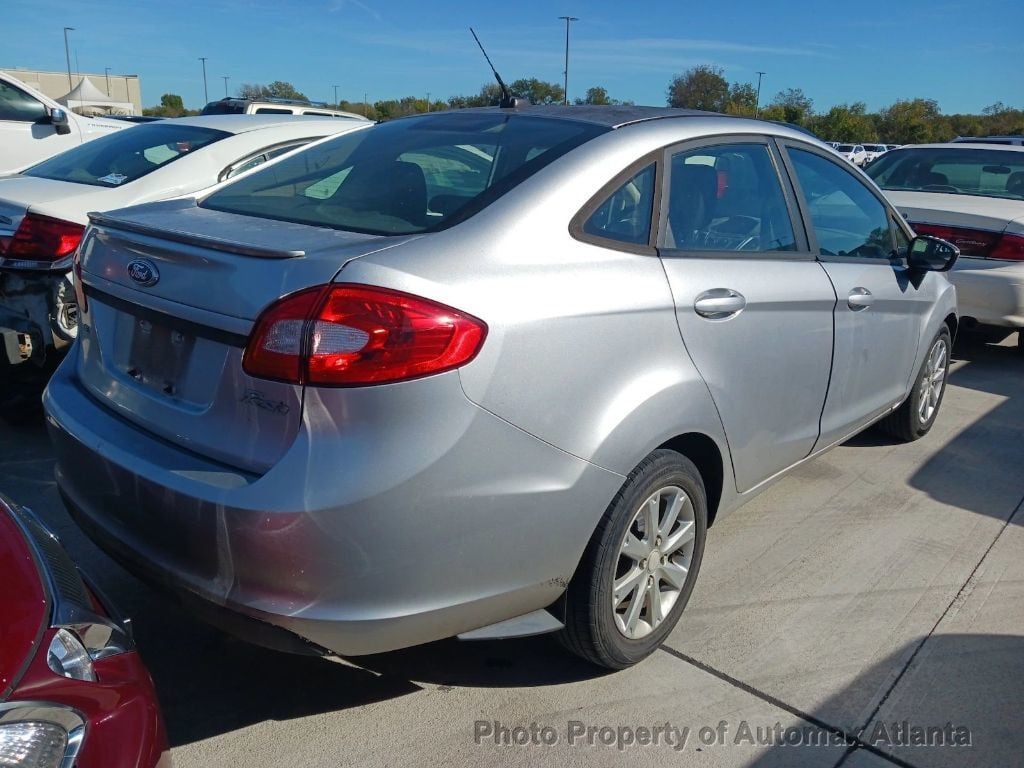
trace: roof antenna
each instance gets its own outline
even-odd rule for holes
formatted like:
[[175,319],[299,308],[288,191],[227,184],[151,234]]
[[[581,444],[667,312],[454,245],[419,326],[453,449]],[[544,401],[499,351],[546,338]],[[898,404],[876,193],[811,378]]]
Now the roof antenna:
[[498,106],[501,108],[515,108],[529,105],[529,100],[525,98],[513,95],[495,68],[478,37],[471,26],[470,31],[478,45],[493,73],[501,91],[502,96]]

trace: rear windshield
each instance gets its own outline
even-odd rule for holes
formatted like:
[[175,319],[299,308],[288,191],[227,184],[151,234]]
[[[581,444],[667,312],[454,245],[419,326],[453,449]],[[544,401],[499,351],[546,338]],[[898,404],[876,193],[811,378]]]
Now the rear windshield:
[[200,114],[205,115],[240,114],[244,114],[248,103],[244,101],[233,101],[218,101],[208,103],[202,110]]
[[842,144],[837,147],[838,152],[853,152],[853,145],[846,144]]
[[162,121],[130,127],[91,141],[57,155],[25,171],[24,175],[103,187],[117,187],[129,183],[190,153],[198,150],[230,135],[223,131],[178,124],[173,121]]
[[206,198],[200,207],[262,218],[281,220],[370,234],[395,235],[438,230],[467,218],[554,160],[592,138],[607,131],[606,127],[566,120],[487,112],[462,114],[450,113],[396,120],[344,135],[316,146],[239,180]]
[[882,189],[923,191],[1019,199],[1024,199],[1024,152],[992,149],[972,149],[957,147],[901,149],[888,152],[869,166],[867,172]]

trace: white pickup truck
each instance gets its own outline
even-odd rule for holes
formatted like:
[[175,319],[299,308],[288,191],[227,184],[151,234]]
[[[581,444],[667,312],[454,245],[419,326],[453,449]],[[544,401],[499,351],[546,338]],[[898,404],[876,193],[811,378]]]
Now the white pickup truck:
[[0,175],[24,168],[79,144],[133,125],[124,121],[84,117],[74,113],[10,75],[0,72]]

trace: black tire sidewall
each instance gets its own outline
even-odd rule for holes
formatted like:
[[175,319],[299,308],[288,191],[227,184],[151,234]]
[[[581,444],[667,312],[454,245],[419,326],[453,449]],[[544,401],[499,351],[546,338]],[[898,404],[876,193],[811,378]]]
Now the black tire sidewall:
[[[662,450],[653,453],[627,481],[606,514],[611,516],[596,549],[591,576],[590,603],[595,609],[592,617],[596,646],[607,658],[608,666],[625,667],[640,661],[658,648],[677,623],[690,597],[699,572],[706,540],[707,520],[706,493],[699,472],[688,459],[672,451]],[[681,487],[690,498],[696,520],[694,549],[688,576],[680,595],[670,614],[661,625],[646,637],[636,640],[625,637],[617,628],[611,608],[614,576],[623,537],[641,503],[656,490],[671,485]]]

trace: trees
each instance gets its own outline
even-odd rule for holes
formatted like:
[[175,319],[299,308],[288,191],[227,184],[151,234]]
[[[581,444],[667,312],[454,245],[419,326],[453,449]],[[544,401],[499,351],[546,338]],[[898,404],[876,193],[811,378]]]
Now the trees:
[[512,93],[527,98],[531,104],[561,104],[564,99],[564,91],[563,86],[534,78],[515,80],[508,86]]
[[879,133],[889,142],[901,144],[911,144],[926,143],[944,138],[944,132],[940,123],[940,113],[937,102],[931,99],[918,98],[910,100],[899,100],[879,112]]
[[697,65],[672,78],[667,90],[667,102],[669,106],[714,111],[721,111],[725,109],[729,96],[729,84],[723,76],[723,69],[710,65]]
[[196,113],[185,109],[181,95],[169,93],[161,95],[160,106],[147,108],[142,111],[144,115],[170,118],[183,116]]
[[771,112],[780,115],[778,117],[773,116],[769,119],[778,119],[784,122],[806,125],[809,119],[813,114],[813,100],[805,95],[801,88],[788,88],[778,93],[770,104],[766,112]]
[[597,86],[587,89],[585,98],[576,100],[576,104],[601,105],[609,105],[613,103],[609,97],[606,89],[600,86]]
[[844,142],[873,142],[877,140],[877,132],[875,123],[863,102],[855,102],[851,104],[842,104],[832,107],[827,113],[813,117],[809,122],[808,127],[823,139]]
[[757,92],[753,84],[735,82],[729,88],[727,100],[723,111],[732,115],[751,116],[755,115],[757,100]]
[[291,83],[284,81],[274,81],[267,85],[243,83],[238,90],[238,97],[245,99],[257,100],[269,98],[279,98],[303,100],[308,99],[305,95],[297,90]]

